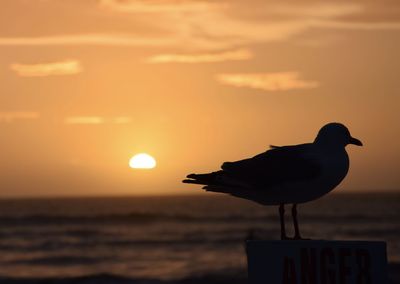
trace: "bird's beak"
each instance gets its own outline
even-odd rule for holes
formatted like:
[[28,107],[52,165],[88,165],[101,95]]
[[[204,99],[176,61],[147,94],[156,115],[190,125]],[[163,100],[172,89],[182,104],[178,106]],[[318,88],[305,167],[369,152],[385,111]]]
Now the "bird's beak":
[[349,145],[350,144],[351,144],[359,146],[363,146],[362,142],[360,140],[353,137],[350,137]]

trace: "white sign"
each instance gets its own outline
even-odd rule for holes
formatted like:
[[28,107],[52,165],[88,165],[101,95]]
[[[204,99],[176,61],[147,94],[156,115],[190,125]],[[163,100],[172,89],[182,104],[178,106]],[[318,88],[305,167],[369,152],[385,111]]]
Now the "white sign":
[[383,284],[387,283],[387,269],[386,246],[385,242],[355,241],[320,241],[302,240],[298,241],[290,240],[284,241],[248,241],[246,245],[247,250],[249,282],[251,284]]

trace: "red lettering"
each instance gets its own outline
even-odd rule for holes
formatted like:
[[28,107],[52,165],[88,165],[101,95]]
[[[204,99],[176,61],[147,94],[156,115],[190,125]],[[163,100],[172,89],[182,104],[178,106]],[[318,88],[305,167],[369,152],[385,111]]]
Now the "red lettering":
[[309,249],[310,253],[308,253],[308,249],[306,248],[302,248],[301,251],[301,283],[304,284],[316,284],[316,250],[315,248],[311,248]]
[[283,271],[282,284],[296,284],[296,278],[295,265],[294,260],[288,257],[285,257],[284,260]]
[[356,261],[358,268],[357,280],[357,284],[370,284],[372,283],[371,278],[371,271],[370,273],[371,262],[370,255],[368,251],[364,249],[357,249],[356,252]]
[[351,250],[347,248],[340,248],[339,251],[339,283],[342,284],[346,284],[346,278],[351,274],[351,270],[347,263],[347,258],[351,256]]
[[330,270],[329,265],[334,265],[335,263],[335,256],[333,250],[330,248],[325,248],[321,250],[320,257],[320,270],[321,284],[335,284],[336,282],[336,273],[335,269],[331,269]]

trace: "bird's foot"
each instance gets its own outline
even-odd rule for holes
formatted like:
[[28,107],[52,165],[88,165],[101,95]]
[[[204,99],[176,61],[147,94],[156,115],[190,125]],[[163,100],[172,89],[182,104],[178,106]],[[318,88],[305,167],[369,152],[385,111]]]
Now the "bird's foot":
[[289,237],[285,236],[281,236],[281,240],[312,240],[308,238],[303,238],[300,236]]

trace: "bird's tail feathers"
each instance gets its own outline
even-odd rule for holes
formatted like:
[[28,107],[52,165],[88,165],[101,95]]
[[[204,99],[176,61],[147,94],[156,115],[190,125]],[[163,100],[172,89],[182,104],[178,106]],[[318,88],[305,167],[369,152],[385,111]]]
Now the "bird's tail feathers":
[[186,179],[181,182],[186,183],[197,184],[210,185],[214,185],[218,183],[218,181],[217,179],[219,175],[220,177],[221,171],[217,171],[219,172],[214,172],[203,174],[194,174],[194,173],[187,175],[187,179]]
[[232,188],[232,187],[221,186],[215,185],[207,185],[202,188],[206,190],[206,191],[219,193],[226,193],[231,194]]
[[194,184],[198,184],[205,185],[204,181],[201,181],[193,179],[185,179],[181,181],[184,183]]
[[[212,186],[205,186],[202,188],[209,192],[222,193],[241,198],[253,200],[252,195],[253,191],[248,189],[248,188],[237,186],[216,186],[210,185]],[[254,200],[257,202],[257,199]]]

